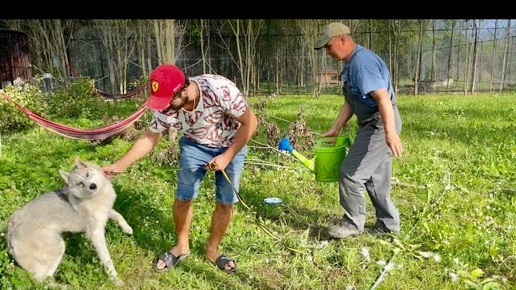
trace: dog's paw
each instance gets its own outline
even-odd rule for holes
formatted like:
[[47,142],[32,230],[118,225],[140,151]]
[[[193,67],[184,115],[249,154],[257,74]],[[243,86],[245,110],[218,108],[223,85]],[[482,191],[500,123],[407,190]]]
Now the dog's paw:
[[49,289],[54,289],[67,290],[69,289],[68,285],[64,284],[61,284],[54,281],[49,281],[47,285],[44,285]]
[[132,227],[128,226],[123,228],[124,233],[129,234],[127,235],[131,235],[133,234],[133,230]]
[[112,277],[111,279],[113,283],[117,286],[123,286],[124,284],[124,282],[116,277]]

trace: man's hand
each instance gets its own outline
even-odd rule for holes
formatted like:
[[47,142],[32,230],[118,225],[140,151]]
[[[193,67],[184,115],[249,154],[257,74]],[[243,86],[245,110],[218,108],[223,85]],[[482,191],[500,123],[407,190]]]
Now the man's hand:
[[403,153],[403,148],[400,137],[397,134],[393,133],[391,134],[386,135],[386,142],[389,147],[390,147],[392,152],[394,156],[399,157],[401,157]]
[[114,176],[119,174],[122,172],[115,164],[112,164],[102,167],[102,170],[105,176],[109,179],[110,179]]
[[338,130],[334,130],[333,128],[328,131],[322,134],[321,133],[321,137],[333,137],[338,136],[339,132]]
[[208,163],[205,167],[206,170],[219,171],[224,171],[228,165],[231,161],[224,153],[215,157],[211,160]]

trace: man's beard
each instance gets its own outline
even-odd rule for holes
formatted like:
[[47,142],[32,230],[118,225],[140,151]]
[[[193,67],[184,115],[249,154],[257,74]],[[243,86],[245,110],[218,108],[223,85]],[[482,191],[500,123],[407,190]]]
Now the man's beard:
[[171,101],[169,107],[165,110],[175,110],[175,111],[179,110],[184,107],[188,100],[188,96],[180,96]]

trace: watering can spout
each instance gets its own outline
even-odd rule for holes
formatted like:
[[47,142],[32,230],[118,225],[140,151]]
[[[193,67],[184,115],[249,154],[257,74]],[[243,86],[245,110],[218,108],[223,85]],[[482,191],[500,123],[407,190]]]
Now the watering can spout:
[[286,136],[285,138],[281,139],[279,143],[278,149],[282,151],[286,151],[290,153],[304,165],[310,170],[315,173],[315,163],[314,158],[310,159],[307,158],[291,147],[289,140]]
[[315,163],[314,158],[310,159],[308,159],[304,156],[299,153],[298,151],[294,150],[293,149],[292,154],[295,157],[310,170],[315,173]]

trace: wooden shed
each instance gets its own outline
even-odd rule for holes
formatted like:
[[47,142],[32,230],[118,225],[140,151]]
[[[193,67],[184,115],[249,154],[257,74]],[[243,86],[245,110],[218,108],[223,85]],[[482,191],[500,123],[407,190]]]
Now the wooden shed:
[[29,50],[28,35],[22,32],[8,29],[0,29],[0,88],[3,88],[8,85],[15,85],[25,83],[31,81],[30,59]]
[[335,69],[325,69],[323,70],[318,72],[316,76],[316,81],[321,83],[323,86],[334,85],[340,84],[341,80],[340,79],[340,74],[341,72]]

